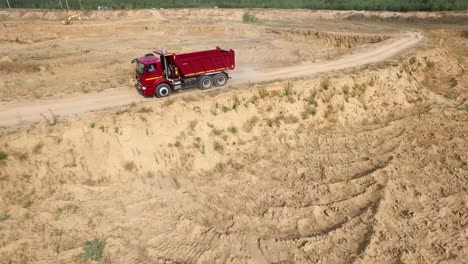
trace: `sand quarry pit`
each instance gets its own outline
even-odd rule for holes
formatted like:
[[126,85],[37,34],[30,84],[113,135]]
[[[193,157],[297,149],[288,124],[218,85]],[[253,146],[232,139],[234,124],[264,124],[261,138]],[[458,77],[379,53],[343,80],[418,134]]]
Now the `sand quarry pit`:
[[[66,27],[59,22],[68,14],[59,11],[0,10],[0,224],[0,263],[405,263],[461,263],[467,259],[468,101],[468,37],[468,15],[464,13],[387,13],[286,10],[252,10],[262,23],[245,25],[241,19],[246,10],[201,9],[83,12],[81,21]],[[159,47],[182,52],[216,47],[236,49],[237,67],[230,86],[206,91],[193,90],[176,93],[169,99],[143,98],[135,92],[131,59]]]

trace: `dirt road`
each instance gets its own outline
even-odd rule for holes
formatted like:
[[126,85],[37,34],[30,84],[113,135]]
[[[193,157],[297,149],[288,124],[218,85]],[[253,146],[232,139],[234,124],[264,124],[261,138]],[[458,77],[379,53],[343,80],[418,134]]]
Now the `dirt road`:
[[[43,115],[51,117],[51,113],[57,116],[71,116],[94,110],[130,104],[134,102],[139,102],[147,100],[155,100],[152,98],[146,99],[141,96],[135,91],[126,87],[118,87],[120,88],[108,89],[100,93],[83,94],[57,99],[49,99],[44,101],[25,104],[13,103],[15,104],[6,103],[0,106],[0,127],[16,125],[25,122],[32,122],[44,119]],[[379,43],[377,48],[368,48],[356,51],[357,52],[332,61],[303,64],[296,66],[281,68],[273,71],[263,72],[246,71],[241,69],[233,73],[234,84],[239,84],[247,82],[255,82],[281,79],[304,76],[358,67],[369,64],[384,61],[397,55],[403,51],[412,47],[422,40],[423,36],[418,33],[407,33],[397,38],[393,38]]]

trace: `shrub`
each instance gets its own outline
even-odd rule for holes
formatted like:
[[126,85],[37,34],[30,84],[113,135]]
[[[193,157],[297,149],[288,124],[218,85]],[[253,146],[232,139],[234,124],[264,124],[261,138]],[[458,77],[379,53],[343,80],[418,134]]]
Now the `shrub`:
[[465,105],[464,108],[465,111],[468,112],[468,105]]
[[81,257],[83,260],[87,261],[91,260],[92,261],[100,261],[103,257],[103,252],[106,245],[106,244],[105,240],[99,240],[95,238],[94,240],[85,242],[85,244],[83,247],[83,251],[84,251]]
[[409,64],[412,65],[416,63],[417,61],[416,57],[411,57],[409,61]]

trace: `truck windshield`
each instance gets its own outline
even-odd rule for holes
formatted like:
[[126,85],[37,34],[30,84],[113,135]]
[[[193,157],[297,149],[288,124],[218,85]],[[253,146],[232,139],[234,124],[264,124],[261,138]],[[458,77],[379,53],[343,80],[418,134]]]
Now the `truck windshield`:
[[144,70],[145,66],[143,63],[137,61],[136,66],[136,72],[138,72],[140,74],[144,74]]

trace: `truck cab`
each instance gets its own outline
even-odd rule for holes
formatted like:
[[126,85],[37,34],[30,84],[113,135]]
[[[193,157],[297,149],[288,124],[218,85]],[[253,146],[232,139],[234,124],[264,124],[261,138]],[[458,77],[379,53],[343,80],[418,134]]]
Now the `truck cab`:
[[160,59],[151,54],[147,55],[133,60],[132,62],[135,63],[135,71],[138,88],[139,92],[147,96],[153,96],[155,93],[155,86],[161,82],[164,82],[163,76],[163,72]]

